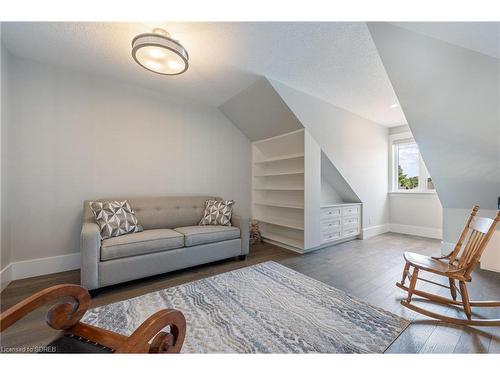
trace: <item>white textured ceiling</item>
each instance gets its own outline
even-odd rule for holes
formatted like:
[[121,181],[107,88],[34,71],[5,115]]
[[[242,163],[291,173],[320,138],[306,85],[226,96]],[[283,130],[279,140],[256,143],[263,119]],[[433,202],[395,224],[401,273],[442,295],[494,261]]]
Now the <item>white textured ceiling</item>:
[[[6,46],[14,55],[94,73],[137,84],[174,95],[190,97],[218,106],[254,82],[258,76],[265,76],[319,97],[371,120],[387,126],[406,123],[401,109],[390,107],[397,99],[372,41],[365,23],[174,23],[164,24],[124,23],[2,23],[2,38]],[[190,56],[190,69],[178,77],[165,77],[147,71],[138,66],[131,57],[131,40],[137,34],[150,31],[157,26],[163,26],[186,47]]]
[[[162,91],[168,94],[192,98],[217,106],[256,81],[257,76],[265,76],[320,98],[385,126],[392,126],[407,123],[401,108],[391,108],[397,99],[365,23],[361,22],[299,23],[274,22],[270,23],[176,23],[161,24],[141,23],[68,23],[38,22],[34,23],[2,23],[2,38],[6,46],[14,55],[106,76]],[[145,70],[136,64],[131,57],[131,40],[137,34],[150,31],[157,26],[165,28],[186,47],[190,56],[190,68],[186,73],[175,77],[160,76]]]

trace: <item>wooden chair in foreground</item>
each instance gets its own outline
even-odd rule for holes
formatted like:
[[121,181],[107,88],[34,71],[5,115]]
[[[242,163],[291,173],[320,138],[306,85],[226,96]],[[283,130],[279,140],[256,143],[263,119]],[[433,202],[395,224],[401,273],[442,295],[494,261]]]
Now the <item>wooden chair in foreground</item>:
[[[158,311],[147,319],[128,337],[117,333],[80,322],[81,319],[89,307],[91,299],[87,290],[78,285],[64,284],[44,289],[7,310],[0,315],[0,333],[16,322],[39,307],[63,299],[70,301],[57,303],[47,312],[46,321],[51,328],[61,331],[60,335],[47,346],[55,349],[55,353],[176,353],[180,352],[185,336],[186,328],[185,318],[180,311],[172,309],[166,309]],[[170,333],[160,331],[167,326],[170,326]]]
[[[497,224],[500,220],[500,210],[497,214],[495,219],[480,217],[476,216],[480,206],[474,206],[457,244],[451,253],[442,257],[429,257],[409,252],[404,253],[405,264],[401,283],[395,284],[400,288],[408,292],[406,300],[401,301],[402,305],[421,314],[450,323],[465,325],[486,326],[500,326],[500,319],[472,319],[472,307],[500,307],[500,301],[470,301],[466,284],[472,281],[471,275],[480,261],[481,256],[494,232]],[[415,305],[412,301],[413,294],[429,301],[445,305],[457,306],[463,309],[467,319],[461,319],[439,314]],[[451,299],[423,291],[416,288],[417,280],[428,282],[450,289]],[[446,277],[449,281],[449,286],[419,277],[419,271],[425,271]],[[405,286],[406,277],[410,282],[409,287]],[[457,301],[457,293],[461,295],[461,299]],[[459,288],[455,285],[458,281]],[[413,271],[409,273],[412,266]]]

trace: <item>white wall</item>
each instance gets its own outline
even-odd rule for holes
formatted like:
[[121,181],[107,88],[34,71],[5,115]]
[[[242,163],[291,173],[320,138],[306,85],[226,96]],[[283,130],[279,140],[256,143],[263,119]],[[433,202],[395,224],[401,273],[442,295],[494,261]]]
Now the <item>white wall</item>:
[[[4,61],[5,57],[3,44],[0,44],[0,198],[2,194],[2,170],[1,161],[4,159],[1,157],[2,147],[2,132],[6,118],[6,114],[4,102],[6,102],[6,83],[5,79],[6,75],[6,65]],[[0,270],[3,270],[6,265],[10,262],[4,254],[4,250],[1,245],[2,241],[1,231],[2,215],[1,216],[2,211],[1,198],[0,201]],[[0,24],[0,42],[1,40],[1,22]]]
[[321,157],[321,161],[322,193],[322,203],[361,203],[361,201],[348,183],[325,153],[322,150]]
[[343,200],[337,192],[326,179],[325,179],[322,174],[321,179],[321,204],[326,204],[343,203]]
[[10,235],[11,262],[63,255],[78,252],[83,200],[107,196],[189,194],[216,194],[228,199],[236,199],[235,211],[245,215],[250,214],[250,141],[217,109],[174,98],[168,98],[155,92],[102,78],[13,57],[9,71],[9,122],[5,130],[6,142],[6,198],[3,203],[9,209],[11,225],[7,229]]
[[374,234],[386,231],[389,221],[388,182],[388,130],[384,127],[322,100],[296,90],[276,81],[269,81],[281,96],[303,125],[317,141],[323,151],[329,158],[363,203],[363,226],[366,233]]
[[439,239],[442,239],[442,222],[443,212],[441,204],[436,194],[418,194],[394,193],[390,195],[390,220],[392,232],[409,234]]
[[8,65],[9,61],[8,56],[9,54],[6,48],[1,43],[0,50],[0,110],[0,195],[0,291],[4,289],[12,279],[11,266],[10,268],[11,255],[9,247],[7,246],[8,234],[3,228],[8,222],[6,206],[2,203],[5,201],[5,193],[6,189],[4,187],[6,180],[4,177],[5,171],[5,149],[4,145],[6,141],[4,134],[6,129],[8,118],[8,97],[7,93],[8,85]]
[[[2,145],[3,141],[3,134],[7,119],[7,97],[6,93],[7,89],[7,51],[1,43],[0,56],[0,86],[1,84],[0,93],[0,197],[2,197],[4,179],[2,178],[3,170],[3,149]],[[2,213],[2,199],[0,199],[0,270],[2,270],[10,263],[10,253],[6,247],[2,246],[2,224],[3,220]],[[1,35],[1,26],[0,28],[0,37]]]

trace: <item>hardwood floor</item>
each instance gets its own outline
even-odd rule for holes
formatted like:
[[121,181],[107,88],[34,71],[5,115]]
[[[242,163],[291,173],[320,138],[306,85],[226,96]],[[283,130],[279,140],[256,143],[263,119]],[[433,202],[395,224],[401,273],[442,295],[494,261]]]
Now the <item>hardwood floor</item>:
[[[387,353],[500,353],[500,328],[488,327],[479,328],[463,327],[430,320],[402,307],[398,302],[405,294],[393,284],[400,280],[403,266],[402,252],[412,251],[424,254],[439,254],[440,241],[418,237],[388,233],[363,241],[357,240],[302,255],[266,243],[253,246],[249,255],[245,261],[232,259],[157,276],[103,289],[93,299],[93,307],[110,303],[239,268],[266,261],[273,260],[302,273],[333,286],[361,299],[414,321],[388,349]],[[40,309],[13,326],[1,336],[2,346],[38,345],[48,342],[54,334],[44,323],[45,309]],[[2,311],[35,292],[49,286],[62,283],[79,283],[79,271],[71,271],[16,281],[10,284],[0,295]],[[473,275],[473,281],[470,286],[470,293],[473,299],[500,299],[500,274],[478,270]],[[475,310],[486,317],[500,316],[500,309]],[[449,290],[431,284],[426,290],[445,295]],[[441,312],[458,313],[452,308],[433,306]],[[434,275],[433,280],[444,282]]]

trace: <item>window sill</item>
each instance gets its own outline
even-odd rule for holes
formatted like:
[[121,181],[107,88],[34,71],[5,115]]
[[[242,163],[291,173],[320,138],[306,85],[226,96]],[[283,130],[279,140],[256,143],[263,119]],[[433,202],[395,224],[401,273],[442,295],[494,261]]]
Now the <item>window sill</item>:
[[397,197],[416,198],[420,197],[427,198],[431,198],[436,197],[437,199],[437,193],[434,191],[397,191],[393,192],[388,192],[389,197]]

